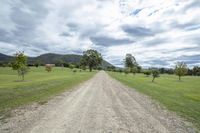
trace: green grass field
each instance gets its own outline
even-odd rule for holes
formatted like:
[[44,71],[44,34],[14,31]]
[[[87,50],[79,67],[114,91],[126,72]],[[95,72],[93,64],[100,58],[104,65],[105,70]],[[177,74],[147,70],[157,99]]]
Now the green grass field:
[[178,77],[174,75],[160,75],[161,77],[155,79],[155,83],[151,83],[152,77],[146,77],[145,75],[141,74],[137,74],[135,75],[131,74],[127,75],[118,73],[110,72],[108,73],[114,78],[120,81],[130,87],[134,88],[140,92],[150,96],[154,99],[158,101],[170,110],[175,112],[179,115],[191,122],[195,125],[200,129],[200,77],[198,77],[186,76],[182,78],[182,81],[178,81]]
[[10,68],[0,68],[0,114],[4,115],[3,114],[13,108],[33,102],[37,102],[42,103],[49,99],[50,98],[70,88],[75,85],[92,77],[96,72],[91,72],[85,71],[79,72],[79,70],[75,73],[73,73],[71,69],[63,68],[64,69],[54,67],[51,73],[50,71],[49,73],[45,71],[44,67],[40,67],[38,68],[31,68],[29,72],[25,77],[25,81],[23,82],[19,82],[20,78],[18,77],[17,72],[13,70]]

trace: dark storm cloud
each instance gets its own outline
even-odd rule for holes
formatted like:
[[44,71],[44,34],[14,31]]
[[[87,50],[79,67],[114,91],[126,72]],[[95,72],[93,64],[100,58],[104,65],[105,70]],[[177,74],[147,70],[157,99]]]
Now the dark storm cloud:
[[129,25],[123,25],[122,28],[123,31],[132,36],[140,37],[144,37],[153,36],[154,34],[150,29],[142,27],[137,27]]
[[104,46],[111,46],[118,45],[129,44],[134,43],[134,41],[126,38],[122,39],[118,39],[104,36],[92,36],[94,37],[90,37],[90,39],[94,44]]

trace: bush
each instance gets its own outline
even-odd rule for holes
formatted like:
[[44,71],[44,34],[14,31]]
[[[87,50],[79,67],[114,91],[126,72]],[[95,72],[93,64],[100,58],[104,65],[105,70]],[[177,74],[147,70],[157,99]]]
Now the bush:
[[76,67],[72,64],[70,64],[69,67],[71,69],[75,68]]
[[130,71],[127,69],[125,69],[124,72],[125,74],[129,74]]
[[76,73],[78,71],[75,69],[74,68],[73,73]]
[[51,72],[52,70],[52,66],[51,65],[47,65],[46,64],[45,69],[47,72]]

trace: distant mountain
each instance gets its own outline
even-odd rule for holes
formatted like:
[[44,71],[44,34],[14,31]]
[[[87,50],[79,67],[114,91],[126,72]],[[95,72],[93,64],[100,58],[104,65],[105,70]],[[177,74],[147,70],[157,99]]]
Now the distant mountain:
[[12,59],[12,56],[10,56],[0,53],[0,62],[7,62]]
[[[82,56],[80,55],[71,54],[63,55],[51,53],[47,53],[49,54],[45,54],[35,57],[28,57],[28,62],[29,64],[33,64],[38,61],[44,64],[55,64],[61,61],[69,63],[73,63],[76,64],[80,62]],[[13,56],[10,56],[0,53],[0,62],[4,62],[7,63],[11,61],[12,59],[13,61]],[[114,66],[108,62],[104,60],[103,59],[102,66],[104,68],[105,68],[109,66]]]

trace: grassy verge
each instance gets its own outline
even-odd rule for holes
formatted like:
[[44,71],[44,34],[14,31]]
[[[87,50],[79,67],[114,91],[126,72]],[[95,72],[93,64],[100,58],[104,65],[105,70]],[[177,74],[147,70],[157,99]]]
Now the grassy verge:
[[63,70],[60,68],[53,68],[52,72],[49,72],[49,73],[45,71],[44,67],[39,67],[41,68],[31,68],[29,73],[25,76],[25,81],[23,82],[19,82],[19,78],[16,71],[11,70],[11,68],[0,68],[0,114],[4,114],[5,112],[10,110],[16,107],[27,104],[33,102],[43,102],[47,100],[51,97],[64,91],[79,83],[88,79],[92,77],[96,72],[92,72],[84,71],[73,73],[72,70],[65,68]]
[[176,112],[177,114],[191,122],[200,129],[200,77],[196,77],[188,76],[184,77],[179,83],[178,78],[179,77],[172,75],[161,75],[161,77],[156,79],[155,83],[151,83],[152,77],[147,77],[142,74],[137,74],[135,75],[131,74],[127,75],[118,73],[110,72],[109,71],[109,75],[127,85],[138,90],[138,91],[150,96],[154,99],[158,101],[170,110]]

